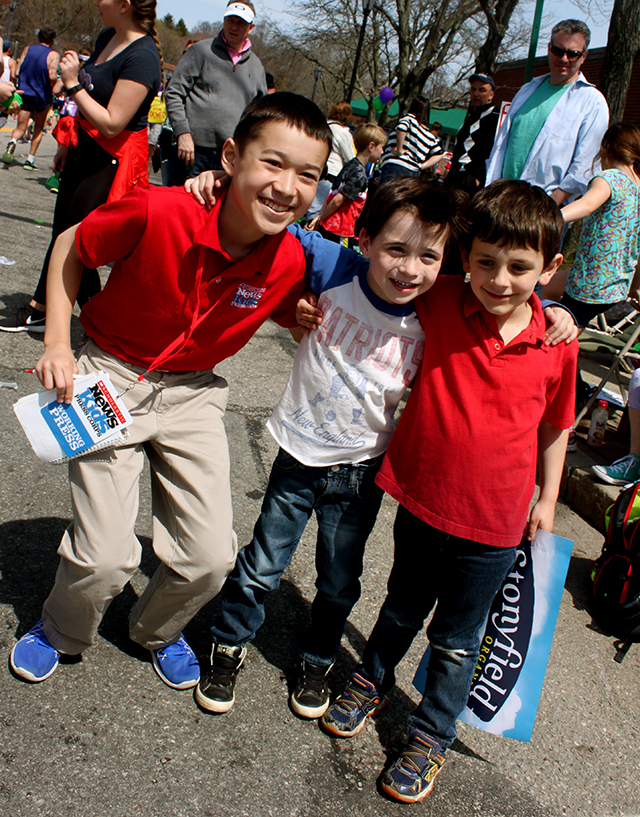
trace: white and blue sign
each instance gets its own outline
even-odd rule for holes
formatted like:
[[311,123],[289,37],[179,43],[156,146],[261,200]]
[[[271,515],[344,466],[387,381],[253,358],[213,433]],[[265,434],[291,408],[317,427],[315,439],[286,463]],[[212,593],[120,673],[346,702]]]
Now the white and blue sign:
[[[573,542],[540,529],[532,542],[519,547],[513,569],[506,578],[491,608],[484,633],[467,706],[458,719],[482,730],[523,741],[530,741],[571,555]],[[428,648],[414,677],[414,685],[420,692],[424,690],[429,653]]]

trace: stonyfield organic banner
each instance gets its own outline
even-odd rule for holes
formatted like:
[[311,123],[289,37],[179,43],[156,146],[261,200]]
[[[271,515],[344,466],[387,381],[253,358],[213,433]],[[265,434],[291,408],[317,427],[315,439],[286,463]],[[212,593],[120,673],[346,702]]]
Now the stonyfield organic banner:
[[[528,742],[531,737],[572,550],[573,542],[539,529],[532,543],[525,543],[518,550],[514,567],[505,580],[492,606],[484,633],[467,706],[458,719],[489,732]],[[429,653],[428,647],[414,678],[414,685],[419,692],[424,692]]]

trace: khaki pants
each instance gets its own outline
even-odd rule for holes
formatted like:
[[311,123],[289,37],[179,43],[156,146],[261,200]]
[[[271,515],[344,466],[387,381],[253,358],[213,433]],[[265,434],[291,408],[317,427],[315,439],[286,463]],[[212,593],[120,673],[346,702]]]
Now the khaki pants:
[[[199,609],[218,593],[235,562],[237,543],[233,533],[228,450],[223,418],[228,392],[226,381],[209,371],[171,374],[154,371],[122,397],[134,420],[127,445],[99,452],[69,462],[69,473],[74,520],[63,536],[58,552],[61,559],[54,586],[43,607],[44,632],[59,652],[77,654],[93,643],[95,633],[111,600],[120,593],[140,563],[141,548],[134,531],[138,507],[139,480],[147,453],[151,469],[154,552],[162,562],[130,614],[130,637],[150,650],[172,642]],[[99,370],[107,372],[119,393],[143,371],[110,355],[90,341],[77,361],[81,374]]]

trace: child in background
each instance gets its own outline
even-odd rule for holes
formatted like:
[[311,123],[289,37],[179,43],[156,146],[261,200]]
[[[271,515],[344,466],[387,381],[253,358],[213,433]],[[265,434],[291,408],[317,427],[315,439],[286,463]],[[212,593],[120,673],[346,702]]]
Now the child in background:
[[[394,528],[395,552],[386,599],[364,650],[363,662],[344,693],[328,708],[321,721],[330,733],[347,739],[361,731],[368,717],[379,711],[395,682],[395,669],[434,607],[435,611],[427,631],[431,649],[424,697],[408,720],[409,738],[406,748],[381,778],[382,789],[394,799],[411,803],[427,797],[443,765],[445,753],[456,737],[455,721],[466,704],[479,651],[481,630],[492,602],[512,564],[523,534],[532,539],[537,529],[552,530],[568,432],[573,416],[577,344],[545,346],[543,312],[533,287],[549,282],[563,258],[557,252],[564,224],[557,205],[541,189],[520,181],[501,180],[480,191],[472,202],[470,244],[463,265],[471,280],[467,285],[460,276],[439,276],[426,297],[416,300],[416,311],[427,334],[423,362],[375,482],[400,503]],[[540,495],[530,512],[529,507],[534,488],[538,459]]]
[[[561,302],[571,310],[581,331],[592,319],[628,298],[638,258],[638,235],[640,231],[640,131],[633,125],[614,124],[605,132],[601,145],[600,156],[602,169],[593,179],[583,197],[565,206],[561,211],[566,222],[584,219],[573,266],[568,274],[566,288]],[[629,474],[617,473],[617,477],[630,482],[640,477],[640,464],[625,457],[625,464],[630,467]],[[592,392],[577,370],[577,403],[588,398]],[[570,450],[575,450],[575,432],[570,437]]]
[[386,149],[382,158],[380,183],[383,184],[393,177],[416,177],[422,172],[427,171],[439,161],[444,152],[439,140],[429,131],[430,105],[428,98],[417,96],[411,102],[408,113],[399,120],[394,131],[391,135]]
[[[153,547],[161,563],[130,614],[130,638],[150,651],[154,669],[166,684],[178,690],[195,686],[201,676],[198,662],[181,631],[202,606],[217,594],[236,561],[236,539],[233,531],[228,449],[223,419],[229,387],[213,370],[219,362],[241,349],[269,316],[285,327],[296,328],[296,303],[305,286],[305,265],[301,245],[284,229],[306,213],[331,147],[331,133],[319,108],[299,95],[283,93],[258,97],[243,113],[233,135],[222,147],[222,163],[232,182],[209,213],[178,188],[145,188],[99,208],[56,240],[49,270],[45,350],[35,369],[45,389],[57,388],[58,401],[71,402],[74,373],[107,372],[134,419],[124,446],[74,459],[68,466],[74,517],[59,547],[60,562],[53,589],[44,604],[42,620],[18,641],[11,652],[10,665],[23,680],[42,682],[56,670],[61,653],[79,654],[92,644],[104,612],[138,567],[142,551],[135,533],[139,480],[147,454],[152,475]],[[88,302],[79,319],[90,338],[76,362],[70,346],[69,323],[84,263],[93,268],[115,262],[104,289]]]
[[638,237],[640,230],[640,130],[633,125],[615,124],[606,131],[601,144],[600,158],[602,170],[594,176],[585,195],[562,208],[561,212],[566,223],[584,219],[573,266],[568,274],[566,289],[562,301],[573,313],[579,326],[583,328],[592,319],[628,297],[638,258]]
[[353,138],[356,150],[356,157],[345,164],[338,175],[325,204],[317,217],[307,225],[307,229],[312,230],[317,229],[319,224],[323,228],[321,232],[325,237],[346,245],[347,239],[355,237],[355,224],[364,206],[368,184],[368,180],[365,169],[368,163],[375,165],[382,155],[388,137],[378,125],[367,124],[357,127]]

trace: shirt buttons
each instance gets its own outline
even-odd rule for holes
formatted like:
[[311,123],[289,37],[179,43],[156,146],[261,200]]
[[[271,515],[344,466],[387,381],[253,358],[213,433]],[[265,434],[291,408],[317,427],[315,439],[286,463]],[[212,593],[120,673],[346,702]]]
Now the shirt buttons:
[[333,472],[337,472],[340,470],[340,466],[338,465],[333,465],[330,470]]
[[495,350],[500,350],[501,347],[499,343],[497,341],[494,345]]
[[217,278],[219,279],[215,279],[215,283],[221,283],[222,278]]

